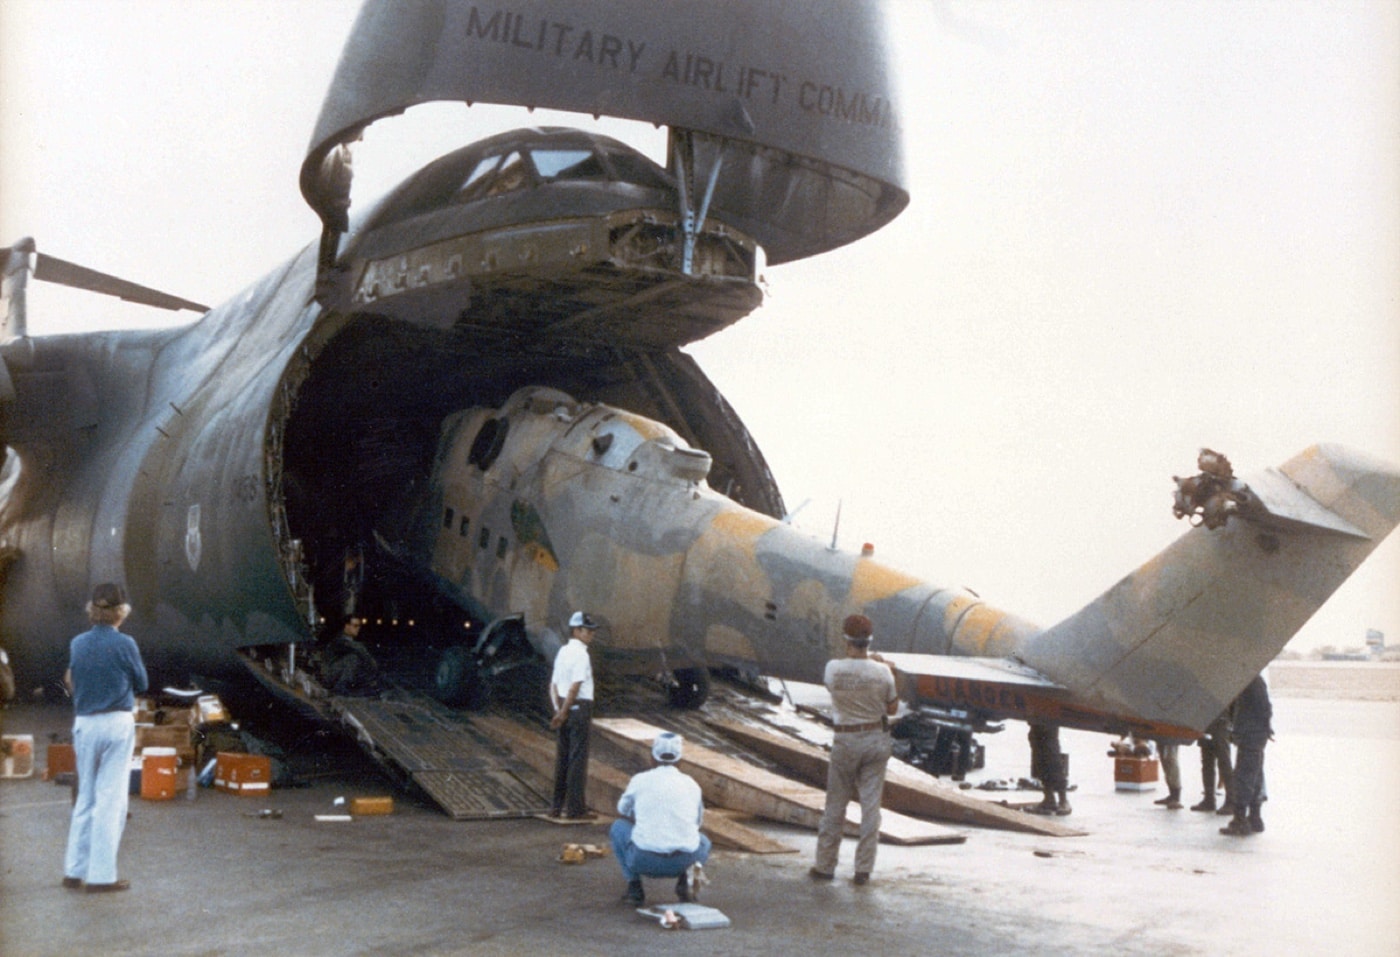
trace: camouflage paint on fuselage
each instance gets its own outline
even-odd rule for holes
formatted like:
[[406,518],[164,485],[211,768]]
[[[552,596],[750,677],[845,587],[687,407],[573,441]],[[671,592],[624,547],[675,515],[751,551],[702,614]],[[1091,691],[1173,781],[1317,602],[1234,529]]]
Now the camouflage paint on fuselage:
[[[708,457],[661,424],[605,406],[584,405],[555,390],[525,389],[496,410],[471,410],[448,419],[422,525],[433,527],[431,570],[451,594],[473,596],[495,616],[521,614],[533,644],[545,653],[559,640],[559,624],[574,608],[587,608],[604,623],[594,647],[596,657],[618,669],[648,672],[663,668],[734,665],[796,680],[819,681],[826,661],[841,653],[840,623],[849,613],[861,611],[874,620],[879,648],[946,655],[958,647],[982,653],[997,644],[988,635],[1023,636],[1037,629],[989,608],[967,592],[937,588],[880,563],[826,547],[806,534],[727,499],[707,486]],[[479,453],[502,435],[490,458]],[[514,528],[515,541],[497,534]],[[540,559],[546,541],[550,560]]]

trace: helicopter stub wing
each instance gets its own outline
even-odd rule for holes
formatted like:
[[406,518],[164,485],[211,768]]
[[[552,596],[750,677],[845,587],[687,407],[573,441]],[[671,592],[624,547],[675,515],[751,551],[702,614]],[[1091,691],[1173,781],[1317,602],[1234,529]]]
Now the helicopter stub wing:
[[[648,0],[523,0],[507,7],[450,0],[367,0],[352,29],[300,171],[302,193],[330,230],[341,231],[349,201],[350,167],[341,150],[374,121],[432,101],[492,102],[638,120],[690,132],[695,160],[713,180],[712,210],[730,217],[763,245],[769,262],[779,263],[833,249],[878,229],[907,206],[898,120],[880,6],[869,0],[827,0],[819,5],[783,0],[678,0],[660,5]],[[707,184],[697,175],[696,192]]]

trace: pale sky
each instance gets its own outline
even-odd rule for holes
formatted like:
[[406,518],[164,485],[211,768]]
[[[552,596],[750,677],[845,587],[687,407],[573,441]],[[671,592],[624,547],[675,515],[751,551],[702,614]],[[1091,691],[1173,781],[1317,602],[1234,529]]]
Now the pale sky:
[[[1400,4],[1393,2],[946,2],[894,0],[904,71],[900,99],[913,203],[892,225],[847,249],[767,271],[768,304],[736,326],[690,349],[757,438],[800,525],[829,542],[839,500],[841,545],[874,543],[880,558],[939,584],[969,586],[993,604],[1048,626],[1075,611],[1187,529],[1171,517],[1171,475],[1192,473],[1201,445],[1224,451],[1244,478],[1321,441],[1343,443],[1400,464]],[[359,6],[356,0],[0,0],[0,243],[34,235],[41,251],[215,305],[313,241],[319,224],[298,193],[297,172],[343,40]],[[561,120],[611,133],[655,153],[662,139],[651,128],[505,109],[455,106],[417,110],[372,130],[357,158],[356,200],[365,200],[439,153],[502,129]],[[1359,646],[1370,627],[1400,644],[1400,536],[1392,536],[1301,632],[1292,647]],[[168,316],[35,284],[30,296],[32,334],[167,321]]]

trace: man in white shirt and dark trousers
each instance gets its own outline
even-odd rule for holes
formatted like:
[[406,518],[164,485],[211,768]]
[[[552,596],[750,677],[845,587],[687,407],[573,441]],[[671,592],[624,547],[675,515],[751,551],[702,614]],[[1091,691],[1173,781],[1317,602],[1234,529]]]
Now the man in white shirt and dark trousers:
[[712,841],[700,831],[704,810],[700,785],[676,767],[682,752],[682,739],[674,733],[662,732],[654,741],[652,752],[657,767],[632,777],[617,806],[619,817],[609,829],[614,853],[628,884],[622,900],[640,906],[646,901],[641,877],[677,877],[676,892],[682,903],[696,899]]
[[834,736],[828,772],[826,803],[819,827],[815,865],[808,871],[813,880],[829,881],[834,878],[848,802],[858,796],[861,804],[861,822],[855,858],[855,884],[867,884],[875,862],[885,770],[892,750],[887,719],[898,711],[898,698],[893,666],[868,651],[874,629],[868,617],[854,613],[846,618],[842,626],[846,642],[846,658],[828,661],[823,679],[831,695],[834,726]]
[[554,788],[551,816],[578,819],[590,818],[585,795],[594,688],[594,682],[588,648],[599,626],[590,615],[578,610],[569,620],[571,639],[555,656],[550,687],[551,701],[554,711],[550,726],[558,731]]

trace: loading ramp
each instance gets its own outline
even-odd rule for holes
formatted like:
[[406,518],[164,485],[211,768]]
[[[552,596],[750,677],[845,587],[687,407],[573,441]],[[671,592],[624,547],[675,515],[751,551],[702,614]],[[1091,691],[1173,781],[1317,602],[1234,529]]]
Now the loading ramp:
[[549,810],[548,785],[538,773],[465,715],[453,710],[424,694],[399,688],[378,697],[330,697],[330,710],[352,731],[361,747],[391,772],[416,784],[454,820],[467,820],[528,817]]

